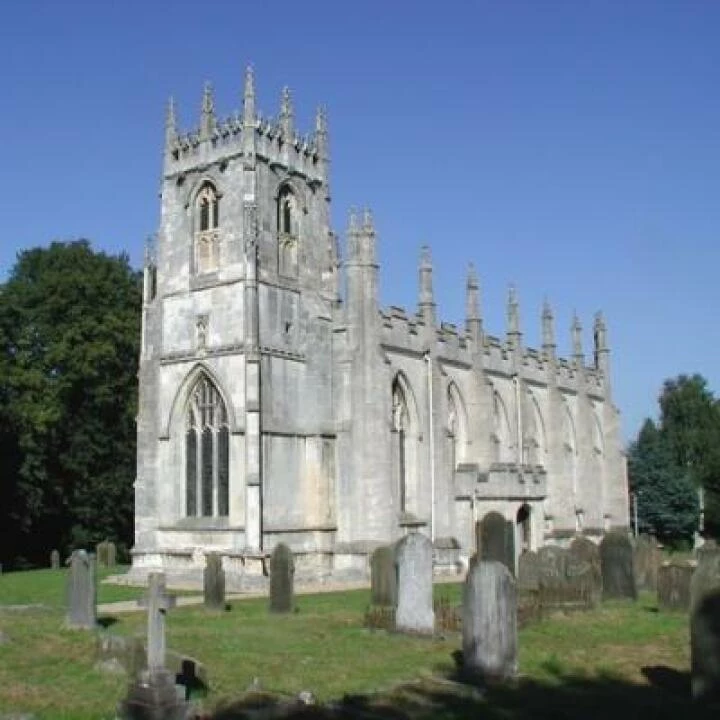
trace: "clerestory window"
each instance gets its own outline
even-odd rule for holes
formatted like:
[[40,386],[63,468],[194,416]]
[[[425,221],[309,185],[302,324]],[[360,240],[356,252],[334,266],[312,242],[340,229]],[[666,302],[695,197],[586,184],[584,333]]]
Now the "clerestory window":
[[211,184],[207,183],[202,188],[197,196],[195,209],[196,213],[195,256],[195,270],[198,275],[216,271],[219,263],[219,197],[215,189]]
[[207,376],[202,375],[195,385],[191,394],[186,416],[186,514],[190,517],[222,517],[229,515],[229,432],[225,405],[216,387]]

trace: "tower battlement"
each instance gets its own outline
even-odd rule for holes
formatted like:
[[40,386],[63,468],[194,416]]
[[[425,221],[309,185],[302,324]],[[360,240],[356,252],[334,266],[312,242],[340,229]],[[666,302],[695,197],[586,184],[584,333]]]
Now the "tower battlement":
[[286,86],[282,92],[279,113],[274,117],[263,117],[255,108],[254,72],[249,67],[246,74],[242,109],[220,119],[216,117],[212,86],[207,82],[203,91],[199,125],[187,131],[181,131],[178,126],[175,102],[170,98],[166,120],[165,175],[171,175],[204,164],[210,164],[235,157],[242,157],[253,164],[257,158],[270,164],[302,175],[312,182],[328,184],[328,146],[327,115],[323,107],[317,109],[315,129],[302,135],[294,126],[294,111],[290,91]]

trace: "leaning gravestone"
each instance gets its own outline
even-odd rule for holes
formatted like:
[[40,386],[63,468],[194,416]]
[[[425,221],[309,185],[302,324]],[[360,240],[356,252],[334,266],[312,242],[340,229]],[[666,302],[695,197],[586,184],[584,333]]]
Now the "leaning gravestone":
[[603,588],[603,599],[618,598],[624,598],[637,599],[637,588],[635,579],[633,549],[630,541],[626,534],[620,531],[611,531],[604,536],[600,544],[600,552]]
[[582,596],[586,603],[587,607],[594,607],[598,605],[602,597],[602,577],[600,553],[596,544],[584,536],[578,536],[572,541],[568,550],[566,568],[566,573],[569,584],[575,586],[577,590]]
[[285,544],[280,543],[275,548],[270,559],[270,611],[280,613],[292,612],[293,608],[294,567],[293,553]]
[[540,571],[540,563],[538,553],[531,551],[525,551],[520,556],[518,560],[518,573],[517,588],[519,592],[528,591],[536,591],[539,589]]
[[657,591],[658,571],[661,561],[661,553],[654,536],[643,534],[638,537],[635,542],[634,555],[634,564],[637,588],[641,590]]
[[222,564],[222,556],[218,553],[208,553],[206,556],[206,566],[203,573],[204,603],[205,608],[210,610],[221,611],[225,611],[225,573]]
[[148,612],[147,635],[147,667],[131,685],[127,696],[118,706],[118,714],[121,720],[188,720],[196,714],[193,707],[184,700],[184,689],[176,686],[174,673],[166,667],[165,613],[175,605],[175,598],[166,594],[165,577],[163,573],[150,573],[148,577],[148,590],[146,598],[140,601],[141,606],[146,607]]
[[471,564],[464,587],[463,596],[463,671],[469,678],[483,681],[505,679],[517,675],[518,659],[517,622],[517,593],[514,579],[504,563],[490,561],[478,561]]
[[690,608],[690,592],[692,577],[695,569],[691,564],[678,562],[676,563],[665,563],[658,569],[657,588],[658,607],[663,610],[688,612]]
[[422,533],[410,533],[398,543],[396,552],[397,574],[397,605],[395,617],[396,629],[400,631],[429,634],[434,631],[433,591],[432,580],[432,542]]
[[476,527],[478,560],[499,561],[506,565],[511,573],[515,574],[514,526],[500,514],[494,511],[486,514]]
[[68,606],[66,620],[67,627],[81,629],[95,629],[97,617],[96,609],[95,556],[83,550],[74,550],[69,561],[70,569],[68,578],[67,595]]
[[380,546],[373,552],[370,559],[371,579],[371,603],[376,606],[393,607],[397,604],[397,580],[395,562],[395,550],[393,546]]
[[50,556],[50,565],[52,569],[60,569],[60,552],[56,549],[52,549]]

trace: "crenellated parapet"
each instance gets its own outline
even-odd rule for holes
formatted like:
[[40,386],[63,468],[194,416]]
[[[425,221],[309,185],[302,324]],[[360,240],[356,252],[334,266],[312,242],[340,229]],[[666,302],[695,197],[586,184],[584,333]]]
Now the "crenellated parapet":
[[293,107],[289,88],[283,88],[278,117],[263,117],[256,109],[254,75],[249,68],[246,74],[243,109],[217,119],[211,85],[205,84],[198,127],[182,132],[178,126],[176,104],[170,100],[166,121],[165,176],[172,175],[197,168],[199,164],[210,164],[236,157],[256,157],[275,167],[304,176],[310,183],[327,184],[329,173],[328,125],[326,109],[318,109],[314,130],[303,134],[295,128]]

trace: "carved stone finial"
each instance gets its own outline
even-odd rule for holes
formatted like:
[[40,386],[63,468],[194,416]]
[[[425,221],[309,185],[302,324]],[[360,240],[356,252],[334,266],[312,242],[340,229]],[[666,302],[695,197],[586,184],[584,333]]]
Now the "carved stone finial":
[[554,352],[555,344],[554,321],[552,310],[549,302],[547,298],[545,298],[543,303],[542,318],[542,341],[543,349],[550,352]]
[[288,141],[292,141],[294,134],[294,113],[290,88],[285,86],[282,91],[279,122],[283,136]]
[[206,82],[204,86],[202,104],[200,134],[201,140],[206,140],[210,139],[215,129],[215,123],[214,102],[212,86],[210,82]]
[[519,303],[515,286],[511,284],[508,290],[507,320],[508,322],[508,334],[514,335],[518,335],[520,331]]
[[374,226],[373,217],[371,212],[369,208],[365,208],[363,211],[363,217],[362,228],[364,232],[370,233],[374,233]]
[[479,294],[479,283],[477,274],[475,269],[473,263],[469,263],[466,288],[466,320],[469,321],[480,320]]
[[176,142],[178,137],[176,111],[175,103],[173,96],[170,96],[167,107],[165,127],[166,139],[166,149],[168,149]]
[[245,72],[245,78],[243,100],[243,123],[246,125],[254,125],[256,114],[255,107],[255,89],[254,72],[252,66],[248,65]]
[[573,356],[580,359],[583,355],[582,346],[582,327],[576,312],[573,312],[573,319],[571,327],[571,336],[572,340]]
[[349,211],[348,233],[357,233],[359,229],[357,213],[356,209],[352,206]]
[[604,318],[602,312],[598,311],[595,315],[594,320],[594,326],[593,331],[595,350],[596,353],[607,350],[607,330]]

